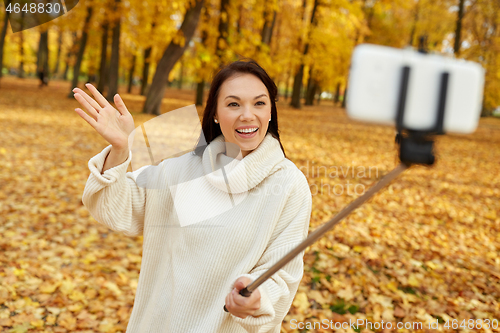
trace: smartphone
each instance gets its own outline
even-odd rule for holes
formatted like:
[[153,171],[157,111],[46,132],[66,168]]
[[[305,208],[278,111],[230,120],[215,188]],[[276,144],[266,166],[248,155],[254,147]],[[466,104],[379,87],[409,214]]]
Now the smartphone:
[[465,133],[470,133],[474,132],[478,124],[482,106],[485,71],[478,63],[443,56],[435,54],[424,54],[410,48],[402,49],[370,44],[361,44],[355,48],[352,57],[348,85],[346,105],[348,116],[353,119],[384,124],[395,124],[399,98],[401,93],[402,77],[402,71],[405,66],[410,67],[405,106],[402,121],[402,128],[420,131],[429,130],[436,125],[441,85],[441,78],[443,73],[448,73],[448,82],[444,113],[443,126],[444,132]]

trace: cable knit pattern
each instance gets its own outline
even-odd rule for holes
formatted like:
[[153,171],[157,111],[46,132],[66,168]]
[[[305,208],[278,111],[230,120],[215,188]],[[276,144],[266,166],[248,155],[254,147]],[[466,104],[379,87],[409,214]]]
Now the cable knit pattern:
[[290,307],[303,275],[303,252],[286,265],[258,288],[261,294],[261,307],[254,315],[241,319],[223,310],[226,295],[232,290],[235,280],[244,275],[254,280],[307,237],[312,205],[312,199],[307,180],[301,171],[283,155],[278,141],[269,132],[257,148],[241,160],[232,159],[225,154],[224,136],[220,135],[207,146],[202,157],[190,153],[163,161],[156,166],[145,166],[133,172],[126,171],[132,157],[132,151],[125,162],[100,174],[111,145],[89,160],[90,173],[81,201],[97,221],[127,236],[143,235],[143,249],[141,269],[134,305],[127,329],[128,333],[150,332],[187,333],[213,332],[222,333],[279,333],[282,322]]

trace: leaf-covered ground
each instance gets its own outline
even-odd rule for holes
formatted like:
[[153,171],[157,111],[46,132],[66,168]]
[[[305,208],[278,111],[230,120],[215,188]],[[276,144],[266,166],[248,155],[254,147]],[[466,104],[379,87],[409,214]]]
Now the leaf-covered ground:
[[[282,332],[353,332],[352,327],[345,329],[315,328],[300,330],[296,328],[301,321],[305,325],[326,320],[339,323],[362,319],[371,322],[424,323],[422,331],[436,331],[427,327],[427,323],[438,320],[440,331],[466,331],[464,319],[500,320],[500,119],[481,119],[478,130],[473,135],[447,135],[436,139],[437,164],[433,167],[412,167],[308,249],[305,255],[305,273],[292,307],[283,324]],[[89,172],[87,162],[108,144],[72,110],[79,104],[66,96],[70,89],[66,82],[50,82],[49,88],[39,88],[36,80],[7,78],[1,80],[0,94],[0,234],[0,332],[125,332],[136,290],[142,254],[142,237],[130,238],[111,231],[94,220],[80,201]],[[334,108],[330,102],[296,111],[279,102],[280,135],[287,155],[307,176],[314,197],[310,231],[328,220],[398,164],[393,127],[364,124],[349,120],[342,109]],[[194,98],[191,92],[171,89],[167,93],[162,110],[170,110],[191,104]],[[144,97],[122,94],[138,126],[153,117],[139,114]],[[496,332],[500,329],[478,329],[480,321],[475,321],[473,331]],[[458,329],[444,327],[455,318]],[[358,326],[355,331],[370,331],[365,326]],[[397,331],[420,331],[416,327]]]

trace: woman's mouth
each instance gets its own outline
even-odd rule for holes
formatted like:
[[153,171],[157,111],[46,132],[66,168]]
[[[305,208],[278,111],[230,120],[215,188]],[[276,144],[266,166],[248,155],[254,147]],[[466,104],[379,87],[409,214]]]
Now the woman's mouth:
[[236,130],[234,131],[242,138],[251,138],[255,136],[259,128],[256,128],[252,130],[254,131],[249,131],[252,129]]

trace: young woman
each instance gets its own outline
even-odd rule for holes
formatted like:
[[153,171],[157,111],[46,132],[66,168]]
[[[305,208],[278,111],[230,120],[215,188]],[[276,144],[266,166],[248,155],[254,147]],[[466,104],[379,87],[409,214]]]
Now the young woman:
[[[279,137],[276,103],[277,87],[264,70],[255,61],[237,61],[221,69],[213,79],[202,121],[202,132],[208,146],[199,146],[193,152],[163,161],[148,174],[146,182],[165,185],[158,190],[138,185],[137,179],[143,168],[130,173],[126,171],[133,155],[128,145],[128,136],[135,128],[133,119],[118,94],[114,98],[117,110],[90,84],[86,85],[96,100],[80,89],[74,88],[75,97],[90,115],[80,109],[74,110],[111,144],[89,160],[90,174],[83,193],[82,202],[97,221],[128,236],[143,235],[143,256],[136,298],[127,329],[127,333],[144,332],[192,333],[209,332],[231,333],[246,332],[280,332],[281,323],[288,312],[303,275],[303,252],[266,281],[248,297],[239,296],[240,291],[263,273],[307,237],[312,201],[307,180],[303,174],[286,156]],[[204,220],[186,226],[186,212],[203,214]],[[235,159],[229,159],[229,145],[237,146],[240,150]],[[224,303],[229,312],[223,310]]]

